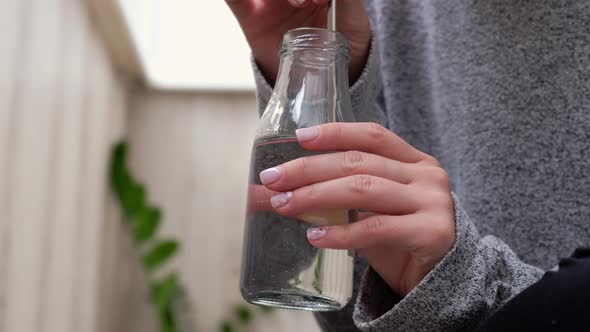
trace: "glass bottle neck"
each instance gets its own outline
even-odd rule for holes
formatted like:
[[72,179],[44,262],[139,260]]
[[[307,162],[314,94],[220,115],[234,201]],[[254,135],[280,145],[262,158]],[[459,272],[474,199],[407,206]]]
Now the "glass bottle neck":
[[260,121],[257,136],[259,140],[270,140],[280,138],[291,138],[295,136],[295,131],[300,128],[310,127],[332,122],[349,122],[354,121],[349,93],[348,70],[348,45],[343,35],[323,29],[305,28],[288,31],[284,39],[279,70],[272,96]]
[[[337,104],[343,100],[349,98],[348,93],[349,88],[347,58],[343,55],[317,50],[298,50],[291,52],[284,52],[281,61],[278,78],[275,88],[275,92],[281,100],[292,100],[296,108],[304,108],[323,109],[327,112],[325,121],[337,121]],[[321,103],[324,107],[318,108]]]

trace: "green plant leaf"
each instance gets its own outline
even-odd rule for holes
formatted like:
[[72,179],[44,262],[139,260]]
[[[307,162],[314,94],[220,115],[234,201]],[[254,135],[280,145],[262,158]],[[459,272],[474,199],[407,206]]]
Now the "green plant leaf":
[[131,186],[132,180],[124,164],[118,165],[113,165],[112,169],[111,174],[112,187],[118,199],[122,201],[125,190]]
[[122,206],[126,216],[130,218],[146,207],[146,194],[143,185],[136,183],[129,179],[129,184],[124,187],[123,188],[121,199]]
[[152,288],[152,298],[155,304],[162,310],[168,307],[171,307],[171,303],[178,289],[178,275],[175,273],[171,273],[167,278],[160,282],[155,284]]
[[[114,146],[111,153],[110,176],[111,185],[114,192],[127,221],[132,221],[133,238],[140,243],[154,238],[161,220],[161,210],[147,205],[145,187],[135,181],[127,166],[128,145],[124,140]],[[158,308],[161,332],[176,332],[176,322],[171,303],[178,290],[178,275],[174,273],[163,280],[152,285],[151,289],[152,301]],[[146,270],[150,271],[160,266],[172,257],[178,251],[179,245],[177,241],[171,240],[158,242],[142,259]]]
[[249,323],[252,319],[252,313],[251,309],[247,306],[243,304],[240,304],[236,306],[235,311],[237,318],[240,323],[245,324]]
[[167,307],[162,310],[159,311],[160,315],[160,328],[161,332],[176,332],[174,315],[171,308]]
[[128,149],[128,143],[124,141],[120,141],[120,142],[116,144],[113,148],[112,156],[114,161],[124,161],[126,157]]
[[160,223],[161,219],[161,213],[160,209],[153,207],[148,207],[139,211],[135,214],[133,226],[133,231],[135,240],[140,243],[153,238]]
[[112,153],[110,173],[112,186],[119,199],[121,199],[124,188],[128,187],[131,182],[128,170],[126,168],[126,160],[127,146],[125,142],[121,142],[114,147]]
[[220,325],[220,332],[234,332],[235,329],[234,328],[232,323],[226,320],[224,320]]
[[111,181],[116,192],[119,195],[124,184],[124,176],[129,174],[127,173],[125,167],[125,160],[127,157],[127,143],[123,142],[119,142],[115,147],[114,145],[111,160]]
[[175,332],[174,327],[174,326],[170,324],[170,322],[165,320],[161,320],[160,325],[160,331],[163,332]]
[[160,242],[153,247],[143,258],[144,267],[149,271],[150,271],[163,264],[177,252],[179,247],[178,242],[174,240],[166,240]]
[[128,148],[126,142],[119,142],[113,149],[111,165],[111,180],[112,186],[120,202],[125,215],[129,218],[146,206],[146,196],[144,187],[140,184],[135,182],[130,174],[126,164],[126,157]]

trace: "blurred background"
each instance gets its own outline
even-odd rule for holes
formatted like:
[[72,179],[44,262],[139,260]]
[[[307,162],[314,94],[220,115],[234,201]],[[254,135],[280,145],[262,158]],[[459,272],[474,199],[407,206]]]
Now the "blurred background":
[[[3,0],[0,12],[0,135],[0,332],[7,332],[168,331],[172,332],[221,331],[319,331],[310,312],[278,311],[265,313],[255,308],[242,306],[238,285],[250,144],[258,120],[247,46],[233,17],[223,1],[185,0]],[[123,139],[128,145],[125,170],[132,174],[138,194],[131,197],[158,208],[157,218],[136,218],[158,226],[154,239],[173,239],[181,248],[167,259],[160,257],[157,273],[147,275],[145,258],[151,242],[138,243],[134,221],[120,209],[130,202],[112,193],[112,147]],[[179,277],[171,293],[154,282],[174,273]],[[161,321],[168,316],[169,301],[177,323],[173,330]]]

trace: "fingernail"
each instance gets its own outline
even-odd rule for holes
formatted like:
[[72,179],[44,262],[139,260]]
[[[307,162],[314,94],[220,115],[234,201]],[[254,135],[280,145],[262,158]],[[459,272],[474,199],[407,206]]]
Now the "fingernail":
[[276,209],[284,206],[289,202],[292,197],[292,192],[288,192],[279,194],[276,195],[271,197],[271,206]]
[[296,6],[300,6],[307,1],[305,0],[290,0],[291,4]]
[[277,182],[280,178],[282,174],[281,173],[280,169],[279,169],[275,167],[275,168],[266,169],[259,174],[260,181],[265,185],[271,184]]
[[319,135],[319,128],[317,127],[311,127],[309,128],[304,128],[296,130],[296,136],[299,142],[303,142],[310,141],[316,139]]
[[326,234],[326,229],[322,227],[318,227],[320,228],[309,228],[307,231],[307,237],[309,241],[317,240],[323,238]]

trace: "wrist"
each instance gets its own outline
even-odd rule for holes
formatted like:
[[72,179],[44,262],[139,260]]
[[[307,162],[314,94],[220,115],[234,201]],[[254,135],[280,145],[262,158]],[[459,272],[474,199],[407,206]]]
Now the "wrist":
[[351,86],[358,80],[362,73],[367,63],[370,48],[371,40],[370,36],[360,42],[351,40],[349,42],[351,49],[349,68],[349,83]]
[[269,84],[272,88],[273,87],[277,77],[278,72],[279,62],[276,55],[270,57],[265,55],[257,54],[253,52],[253,58],[260,71],[264,78]]

